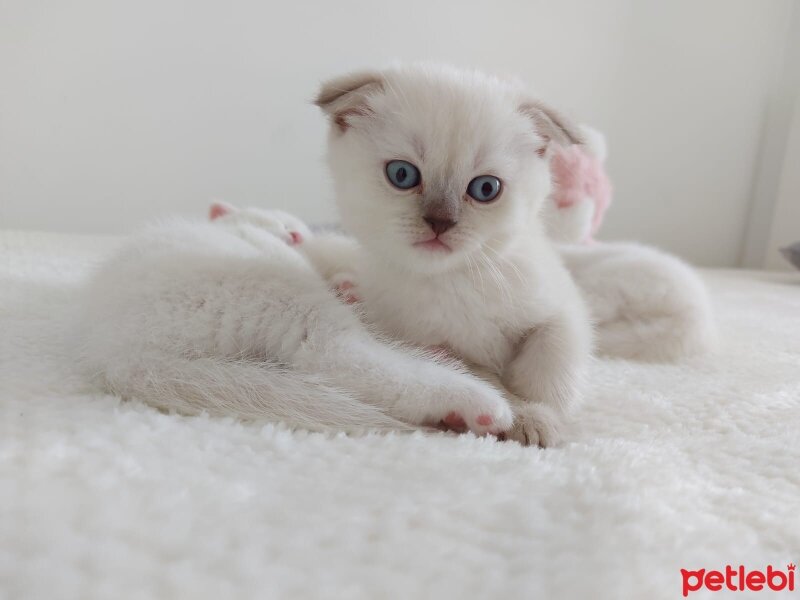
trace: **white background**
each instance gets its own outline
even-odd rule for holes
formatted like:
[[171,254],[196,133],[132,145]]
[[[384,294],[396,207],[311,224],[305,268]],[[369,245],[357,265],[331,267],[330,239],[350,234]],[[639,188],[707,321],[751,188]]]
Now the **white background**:
[[791,0],[591,0],[466,2],[454,0],[295,2],[114,1],[0,0],[0,227],[79,232],[125,232],[157,216],[178,213],[202,216],[210,199],[287,208],[315,222],[335,218],[322,156],[325,122],[309,101],[323,78],[356,68],[378,66],[392,60],[434,59],[521,76],[541,96],[573,116],[606,131],[610,149],[609,167],[617,193],[600,238],[638,239],[660,245],[702,265],[778,264],[773,245],[800,238],[800,226],[785,221],[800,212],[790,146],[797,158],[798,135],[789,136],[796,89],[791,75],[800,63],[790,41],[800,34],[796,3]]

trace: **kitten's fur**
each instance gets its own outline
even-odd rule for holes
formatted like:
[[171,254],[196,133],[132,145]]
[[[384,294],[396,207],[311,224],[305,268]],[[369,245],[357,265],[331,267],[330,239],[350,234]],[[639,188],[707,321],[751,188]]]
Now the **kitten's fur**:
[[379,341],[364,327],[352,310],[337,300],[323,279],[291,242],[297,241],[291,232],[311,235],[300,222],[282,213],[230,210],[210,223],[178,222],[154,227],[132,238],[99,269],[86,290],[80,329],[80,357],[87,370],[108,390],[124,397],[135,397],[160,409],[281,421],[306,428],[356,431],[368,429],[407,429],[437,424],[455,414],[474,433],[499,433],[511,427],[513,416],[509,405],[494,388],[453,365],[442,365],[427,355]]
[[648,361],[674,361],[712,351],[717,343],[716,325],[707,291],[696,271],[681,260],[657,249],[639,244],[618,242],[604,242],[587,245],[572,244],[559,246],[561,257],[587,301],[596,329],[597,350],[606,356]]
[[[516,422],[511,437],[520,441],[548,445],[558,441],[560,421],[580,398],[584,371],[591,354],[591,327],[582,299],[544,232],[537,212],[551,187],[547,158],[549,143],[574,143],[578,135],[557,115],[515,85],[475,73],[434,66],[411,66],[346,76],[324,83],[316,101],[330,117],[329,155],[343,224],[365,248],[358,284],[367,318],[392,337],[423,345],[447,347],[459,357],[496,376],[519,401],[515,404]],[[405,192],[391,186],[384,171],[386,162],[398,159],[413,163],[421,173],[421,185]],[[503,192],[491,204],[479,204],[466,194],[469,180],[480,175],[493,175],[503,182]],[[437,237],[425,219],[445,219],[456,224]]]
[[[706,288],[694,269],[676,257],[649,246],[627,242],[598,242],[590,244],[557,244],[559,254],[589,307],[595,329],[596,350],[602,355],[643,361],[675,361],[713,351],[718,341],[715,320]],[[321,271],[335,289],[344,284],[348,285],[340,294],[351,302],[360,301],[358,287],[361,253],[354,239],[333,233],[314,237],[311,243],[299,247]],[[303,223],[291,215],[285,215],[285,220],[307,230]]]

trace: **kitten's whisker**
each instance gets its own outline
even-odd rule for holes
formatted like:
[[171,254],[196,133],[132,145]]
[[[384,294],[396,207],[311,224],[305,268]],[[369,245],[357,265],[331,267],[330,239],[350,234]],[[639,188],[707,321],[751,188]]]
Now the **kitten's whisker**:
[[514,272],[520,284],[523,285],[527,282],[516,265],[508,258],[504,256],[498,251],[490,246],[486,246],[486,250],[490,250],[496,258],[498,260],[509,266]]
[[[480,278],[481,294],[484,305],[486,302],[486,292],[485,285],[480,269],[479,265],[475,264],[475,270]],[[473,267],[473,259],[468,255],[466,255],[467,261],[468,266],[470,271],[470,274],[473,284],[475,283],[475,279],[472,273]]]
[[[507,290],[505,284],[502,280],[498,278],[498,275],[495,270],[492,269],[490,263],[489,265],[485,259],[485,256],[481,253],[477,256],[481,263],[485,263],[488,268],[486,271],[491,278],[495,286],[500,290],[503,295],[507,295]],[[483,270],[483,268],[479,266],[479,270]]]
[[509,283],[505,279],[502,274],[493,263],[489,256],[484,252],[480,250],[478,256],[487,268],[487,273],[490,274],[496,285],[501,291],[502,295],[506,298],[507,302],[511,307],[515,306],[515,302],[512,296]]

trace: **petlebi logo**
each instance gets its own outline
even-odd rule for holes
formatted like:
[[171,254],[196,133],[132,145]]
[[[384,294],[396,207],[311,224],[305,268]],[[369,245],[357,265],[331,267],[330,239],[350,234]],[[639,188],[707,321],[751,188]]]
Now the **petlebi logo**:
[[700,569],[692,571],[681,568],[682,582],[682,591],[684,598],[691,593],[705,588],[710,591],[719,591],[723,590],[736,591],[776,591],[795,591],[795,563],[789,563],[785,570],[768,565],[765,570],[747,570],[742,564],[735,568],[728,564],[724,571]]

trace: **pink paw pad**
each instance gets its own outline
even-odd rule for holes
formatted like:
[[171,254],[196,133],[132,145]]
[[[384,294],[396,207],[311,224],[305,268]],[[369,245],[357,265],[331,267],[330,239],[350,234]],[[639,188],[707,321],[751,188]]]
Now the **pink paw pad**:
[[355,286],[351,281],[345,280],[336,286],[337,295],[339,295],[346,304],[354,304],[359,302],[362,300],[354,293],[348,292],[348,290],[352,290]]
[[443,419],[444,423],[449,427],[457,430],[466,428],[466,423],[463,417],[459,414],[455,412],[451,412]]
[[485,414],[480,414],[476,419],[477,424],[483,426],[487,426],[492,425],[493,419],[491,415]]

